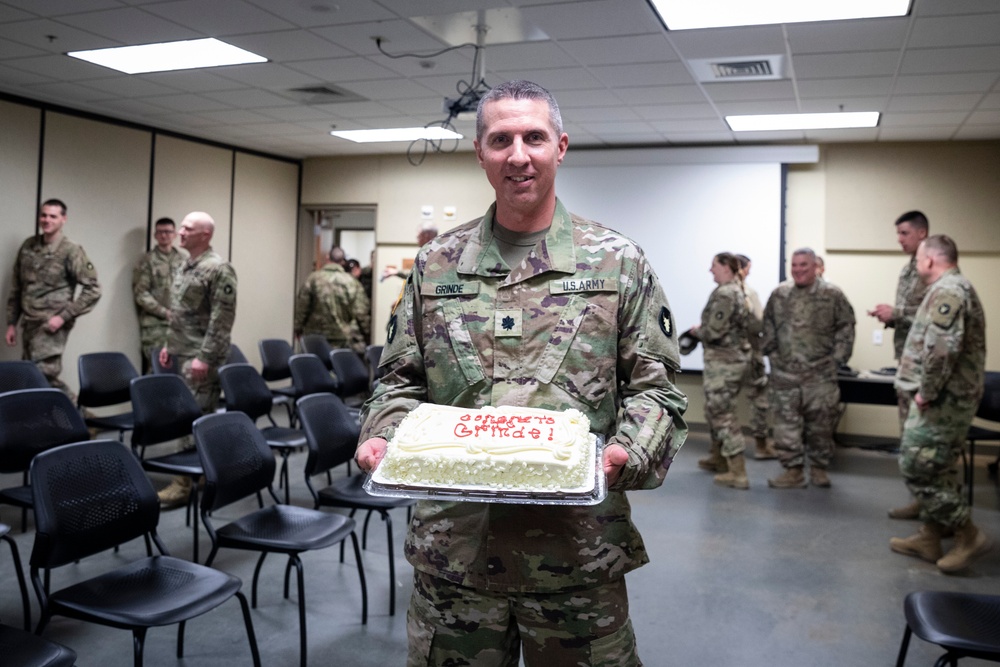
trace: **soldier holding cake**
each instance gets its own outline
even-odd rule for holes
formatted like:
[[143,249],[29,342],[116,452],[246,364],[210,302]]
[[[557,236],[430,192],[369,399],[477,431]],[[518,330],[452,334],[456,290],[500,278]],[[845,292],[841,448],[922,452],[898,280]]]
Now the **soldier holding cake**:
[[569,145],[556,102],[547,91],[528,81],[511,81],[492,89],[481,100],[477,116],[476,155],[496,193],[496,201],[483,217],[442,234],[420,250],[402,296],[390,315],[381,366],[385,374],[365,410],[357,462],[369,472],[381,461],[400,423],[421,403],[476,409],[491,406],[579,412],[589,420],[590,430],[605,437],[602,466],[607,479],[608,496],[591,506],[427,501],[418,503],[407,537],[404,553],[414,568],[414,590],[408,614],[409,664],[516,665],[523,651],[524,664],[641,665],[630,620],[624,575],[649,561],[642,539],[632,522],[625,491],[659,487],[687,432],[682,417],[688,401],[673,383],[679,360],[674,322],[665,296],[641,249],[617,232],[569,213],[555,196],[555,175]]

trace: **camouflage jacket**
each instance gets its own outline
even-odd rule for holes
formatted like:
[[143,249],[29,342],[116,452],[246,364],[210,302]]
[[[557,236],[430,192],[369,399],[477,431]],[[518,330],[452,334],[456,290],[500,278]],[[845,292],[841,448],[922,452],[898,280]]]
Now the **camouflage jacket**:
[[297,292],[294,320],[294,329],[297,334],[322,334],[333,347],[346,347],[352,341],[352,330],[360,329],[362,336],[367,339],[370,333],[370,303],[360,282],[348,273],[339,264],[329,263],[320,270],[311,273]]
[[749,361],[751,354],[751,346],[749,337],[752,315],[749,311],[747,299],[738,282],[734,281],[717,286],[710,296],[701,316],[701,325],[697,333],[704,348],[704,360],[740,362]]
[[895,305],[891,319],[887,326],[894,328],[894,354],[897,361],[901,358],[908,333],[913,323],[915,315],[927,291],[927,287],[917,273],[915,255],[900,271],[896,294]]
[[186,261],[175,277],[171,293],[171,310],[173,314],[170,324],[167,347],[170,353],[182,358],[197,358],[215,369],[224,364],[229,352],[232,328],[235,316],[237,296],[237,278],[233,267],[209,248],[197,258]]
[[[67,329],[72,326],[76,318],[91,311],[99,300],[101,292],[96,270],[83,249],[63,236],[53,247],[47,246],[41,236],[35,236],[26,240],[19,249],[14,268],[12,283],[7,305],[7,323],[15,326],[21,318],[31,323],[41,323],[58,314],[65,320]],[[80,293],[76,294],[77,285],[81,287]]]
[[630,456],[619,480],[602,503],[590,507],[437,502],[420,502],[410,528],[404,552],[416,569],[468,586],[501,591],[551,591],[612,581],[649,560],[632,520],[624,490],[658,487],[687,433],[682,417],[688,401],[673,383],[679,363],[676,332],[666,298],[642,251],[628,239],[600,225],[570,215],[559,202],[550,228],[524,261],[512,268],[503,262],[492,234],[494,207],[484,217],[440,235],[422,248],[387,326],[387,338],[380,365],[387,373],[365,407],[361,441],[371,437],[391,438],[396,425],[421,401],[474,408],[486,405],[516,405],[552,409],[578,408],[591,419],[591,430],[624,447]]
[[915,315],[900,362],[895,382],[896,388],[911,395],[919,392],[923,398],[933,403],[942,401],[946,395],[958,405],[974,409],[979,403],[983,390],[986,349],[984,311],[975,289],[957,268],[946,272],[928,288],[926,295]]
[[172,285],[175,277],[188,258],[187,251],[171,247],[170,253],[163,253],[158,248],[154,248],[142,256],[133,269],[132,279],[133,295],[137,310],[140,328],[145,334],[148,330],[161,332],[159,337],[165,339],[168,328],[167,315],[169,311]]
[[771,365],[771,380],[776,386],[790,387],[809,382],[836,382],[838,365],[846,363],[852,354],[855,335],[855,317],[852,307],[840,289],[828,282],[817,279],[811,286],[799,288],[791,281],[785,281],[774,290],[768,300],[764,311],[762,352],[769,357]]

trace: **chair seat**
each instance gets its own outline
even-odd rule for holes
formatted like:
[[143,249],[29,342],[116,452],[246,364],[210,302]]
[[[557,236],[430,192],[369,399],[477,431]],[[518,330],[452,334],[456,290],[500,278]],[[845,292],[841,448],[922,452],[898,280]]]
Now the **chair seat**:
[[966,440],[978,441],[979,440],[1000,440],[1000,431],[988,429],[972,425],[969,428],[966,436]]
[[242,517],[218,529],[217,534],[220,547],[250,548],[263,551],[281,553],[295,553],[332,546],[346,539],[355,528],[354,520],[342,515],[322,512],[312,509],[288,505],[272,505]]
[[318,491],[319,500],[321,505],[338,507],[357,507],[362,509],[385,510],[412,505],[416,501],[406,498],[375,496],[368,493],[362,486],[365,480],[365,475],[353,475],[353,476],[336,479],[332,485]]
[[305,434],[300,430],[283,427],[266,427],[261,430],[269,447],[273,449],[295,449],[306,446],[307,442]]
[[294,400],[297,395],[295,388],[292,386],[284,386],[282,387],[271,387],[270,389],[273,394],[280,397]]
[[905,612],[907,623],[916,635],[928,642],[959,650],[974,657],[992,656],[994,660],[1000,653],[1000,596],[934,591],[920,591],[909,594],[906,599]]
[[227,601],[241,589],[241,582],[238,578],[220,571],[184,560],[167,556],[155,556],[140,560],[53,593],[50,598],[51,608],[59,614],[125,629],[171,625],[204,614]]
[[22,667],[73,667],[76,659],[76,653],[68,648],[21,630],[0,624],[0,653],[3,657],[4,664]]
[[142,460],[142,467],[148,471],[190,476],[199,476],[203,474],[202,465],[196,450],[186,450],[168,455]]
[[19,486],[17,487],[11,487],[0,490],[0,501],[7,504],[25,508],[33,508],[33,500],[32,491],[30,486]]
[[122,431],[133,430],[134,426],[134,417],[132,412],[103,416],[91,416],[85,418],[85,422],[88,426],[104,430],[115,430]]

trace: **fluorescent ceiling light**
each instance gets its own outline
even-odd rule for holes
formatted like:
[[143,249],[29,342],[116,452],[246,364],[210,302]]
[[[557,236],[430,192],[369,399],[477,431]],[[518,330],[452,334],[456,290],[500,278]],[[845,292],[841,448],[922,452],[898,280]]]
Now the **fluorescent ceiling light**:
[[834,112],[829,113],[778,114],[726,116],[726,121],[734,132],[765,131],[831,129],[860,128],[874,127],[878,124],[880,112]]
[[359,143],[380,142],[393,142],[412,141],[421,139],[434,140],[462,139],[464,135],[438,126],[425,127],[396,128],[361,130],[337,131],[330,131],[331,135]]
[[722,27],[855,19],[907,15],[912,0],[838,0],[830,1],[808,0],[756,0],[752,2],[745,0],[649,0],[669,30],[679,30]]
[[70,52],[66,55],[126,73],[132,74],[202,68],[230,65],[266,62],[266,58],[213,38],[200,39]]

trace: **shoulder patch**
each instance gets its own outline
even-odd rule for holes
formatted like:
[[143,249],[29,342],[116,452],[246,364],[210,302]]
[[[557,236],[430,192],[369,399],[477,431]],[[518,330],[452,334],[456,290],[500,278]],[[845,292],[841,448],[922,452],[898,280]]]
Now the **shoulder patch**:
[[664,306],[662,307],[659,316],[659,326],[662,332],[669,338],[673,338],[673,327],[671,314],[668,308]]
[[387,345],[392,343],[397,332],[398,322],[397,315],[393,314],[389,319],[386,328],[386,343]]
[[951,327],[962,307],[962,301],[958,296],[950,294],[945,294],[935,300],[934,304],[931,307],[931,319],[934,324],[938,326],[946,329]]

